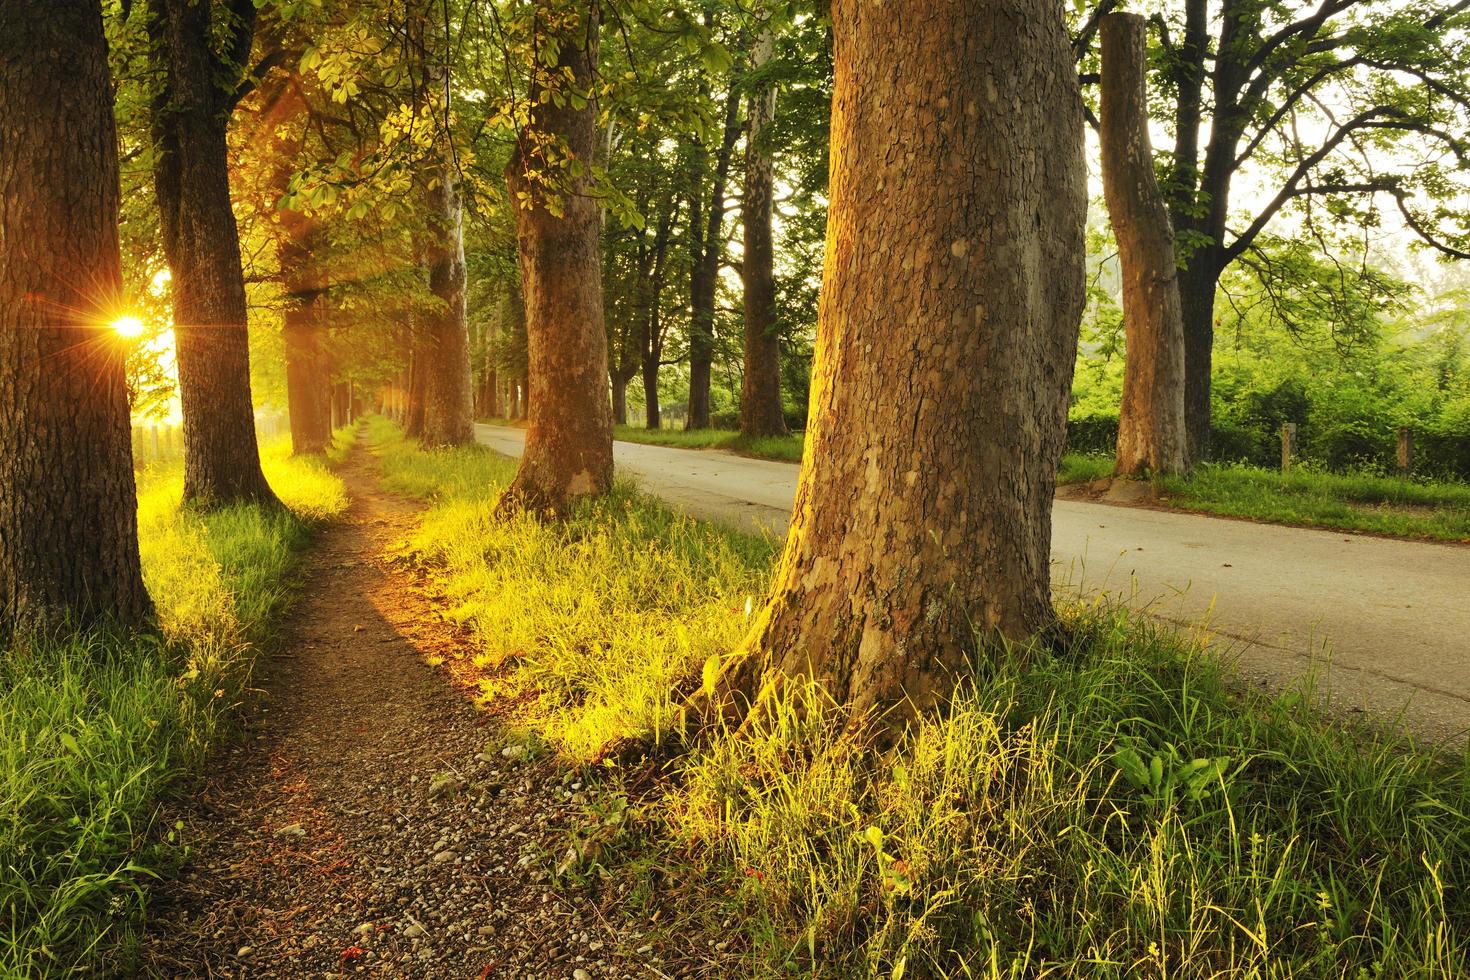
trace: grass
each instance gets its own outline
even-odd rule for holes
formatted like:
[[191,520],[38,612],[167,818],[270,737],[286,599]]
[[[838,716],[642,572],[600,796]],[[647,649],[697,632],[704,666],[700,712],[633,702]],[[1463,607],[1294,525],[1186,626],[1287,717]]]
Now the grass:
[[[1197,642],[1113,608],[1063,608],[1080,641],[1067,659],[994,650],[965,681],[950,712],[914,725],[894,748],[878,752],[814,691],[798,689],[744,730],[674,756],[651,794],[619,798],[618,769],[605,769],[571,853],[588,855],[582,879],[572,861],[557,870],[565,884],[601,887],[596,866],[612,867],[635,914],[673,893],[685,916],[667,926],[679,949],[733,941],[751,977],[1457,977],[1470,969],[1470,756],[1444,757],[1363,726],[1348,728],[1317,713],[1309,686],[1273,695],[1242,689]],[[489,671],[483,694],[571,763],[587,763],[628,737],[654,741],[668,737],[679,692],[697,686],[703,662],[737,644],[771,571],[770,544],[674,516],[624,488],[557,525],[493,521],[489,511],[510,464],[478,449],[425,455],[378,422],[371,433],[390,484],[434,501],[408,551],[428,568],[475,639],[470,655]]]
[[[1453,542],[1470,541],[1470,484],[1416,480],[1370,474],[1332,474],[1301,466],[1287,472],[1234,464],[1209,464],[1198,467],[1189,478],[1164,478],[1159,481],[1160,501],[1178,509],[1291,525]],[[1113,461],[1106,456],[1066,454],[1058,482],[1078,484],[1109,476]]]
[[486,699],[518,703],[524,721],[567,757],[589,761],[626,736],[660,738],[674,722],[675,688],[715,649],[728,649],[741,639],[747,602],[758,601],[765,587],[774,546],[768,540],[725,532],[674,514],[621,483],[607,499],[581,505],[563,528],[553,530],[528,517],[501,523],[491,515],[497,493],[513,476],[515,463],[478,446],[426,454],[402,439],[396,427],[381,419],[370,422],[366,437],[379,455],[384,485],[390,490],[435,499],[409,549],[416,557],[444,570],[441,585],[451,618],[470,627],[479,641],[474,664],[490,674],[482,684]]
[[319,461],[289,459],[286,441],[276,441],[262,451],[267,476],[291,512],[235,507],[204,516],[180,509],[181,464],[159,464],[139,474],[139,529],[144,578],[158,610],[158,634],[131,637],[97,634],[12,648],[0,660],[0,977],[109,972],[118,968],[119,951],[145,909],[148,883],[177,859],[167,839],[154,826],[159,798],[179,776],[198,770],[211,746],[228,730],[228,717],[248,688],[256,650],[267,639],[291,595],[291,569],[313,523],[340,513],[346,506],[345,488]]
[[706,429],[689,431],[680,429],[665,429],[651,430],[641,427],[621,425],[615,428],[615,438],[625,441],[695,449],[719,449],[751,457],[799,463],[802,454],[804,435],[800,433],[769,437],[746,437],[734,430]]

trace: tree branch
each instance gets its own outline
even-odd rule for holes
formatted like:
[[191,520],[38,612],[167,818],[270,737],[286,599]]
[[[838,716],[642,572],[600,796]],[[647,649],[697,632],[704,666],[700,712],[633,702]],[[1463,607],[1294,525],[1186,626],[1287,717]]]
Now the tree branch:
[[1280,192],[1261,211],[1248,227],[1237,236],[1236,240],[1222,250],[1221,267],[1239,257],[1282,207],[1293,198],[1299,196],[1298,187],[1313,169],[1333,152],[1352,132],[1367,127],[1379,117],[1402,113],[1398,108],[1391,106],[1377,106],[1360,113],[1345,123],[1315,151],[1301,161],[1286,181]]
[[234,90],[226,100],[225,106],[226,112],[233,112],[240,102],[258,88],[259,84],[270,71],[300,57],[301,51],[289,51],[278,46],[267,54],[246,73]]

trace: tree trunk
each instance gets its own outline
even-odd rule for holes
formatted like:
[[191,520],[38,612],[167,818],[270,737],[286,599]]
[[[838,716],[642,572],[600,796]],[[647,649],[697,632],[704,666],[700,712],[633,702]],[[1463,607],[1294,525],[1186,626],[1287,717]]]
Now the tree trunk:
[[1179,286],[1182,314],[1185,362],[1185,419],[1187,439],[1187,459],[1192,463],[1207,460],[1210,448],[1212,401],[1212,357],[1214,333],[1214,302],[1219,273],[1205,254],[1198,253],[1179,274]]
[[645,400],[645,427],[650,430],[657,430],[662,427],[661,410],[658,387],[660,362],[657,357],[646,357],[642,364],[642,383]]
[[226,132],[233,105],[228,79],[240,77],[239,62],[248,58],[255,11],[231,27],[230,53],[223,57],[213,50],[212,4],[187,0],[150,0],[150,29],[155,67],[163,75],[152,118],[156,146],[154,174],[164,249],[171,272],[176,355],[185,441],[184,500],[207,507],[240,502],[277,503],[260,467],[251,395],[246,301],[236,221],[231,207]]
[[473,442],[470,351],[465,295],[466,278],[461,208],[453,165],[445,160],[431,174],[436,186],[429,190],[430,237],[427,258],[430,289],[440,304],[428,319],[427,326],[423,432],[420,440],[428,447],[460,446]]
[[[543,99],[539,81],[530,90],[531,117],[507,169],[508,186],[515,209],[528,342],[529,406],[534,406],[517,474],[496,507],[502,513],[521,510],[557,514],[576,498],[605,493],[612,483],[612,421],[601,278],[600,236],[602,216],[598,201],[587,192],[596,140],[596,103],[588,96],[597,68],[599,17],[596,4],[585,8],[558,10],[557,72],[579,97],[580,109],[569,99]],[[578,172],[551,162],[559,157],[544,152],[548,143],[582,164]]]
[[894,720],[945,701],[979,643],[996,635],[1021,641],[1053,626],[1049,576],[1050,518],[1083,302],[1086,180],[1079,85],[1059,7],[1047,0],[939,1],[906,7],[902,18],[867,0],[833,0],[835,59],[830,207],[813,381],[811,427],[791,525],[771,596],[744,648],[743,666],[724,675],[722,688],[748,692],[764,668],[772,679],[807,675],[856,712],[895,706]]
[[1126,356],[1115,470],[1117,476],[1134,477],[1147,473],[1179,474],[1187,468],[1187,435],[1185,427],[1185,347],[1173,231],[1164,199],[1157,185],[1148,127],[1146,83],[1146,22],[1140,14],[1116,13],[1105,16],[1100,24],[1102,64],[1100,130],[1104,191],[1122,266]]
[[1172,226],[1181,241],[1195,243],[1182,249],[1179,288],[1184,332],[1186,457],[1191,463],[1205,460],[1208,449],[1210,426],[1210,396],[1214,293],[1218,276],[1208,243],[1212,233],[1201,202],[1200,141],[1204,85],[1208,72],[1206,62],[1210,55],[1210,0],[1185,0],[1185,29],[1172,68],[1175,96],[1175,146],[1168,185]]
[[423,329],[422,324],[416,323],[413,328],[411,344],[408,393],[404,424],[405,435],[409,438],[418,439],[424,431],[428,364],[428,354],[425,348],[425,343],[421,336]]
[[119,197],[118,158],[107,50],[100,7],[94,0],[10,0],[0,32],[0,309],[0,612],[0,636],[109,622],[129,627],[144,622],[152,612],[140,571],[124,342],[108,325],[125,312],[117,232]]
[[[780,342],[777,325],[772,228],[773,196],[773,160],[763,132],[774,121],[777,92],[774,84],[766,83],[750,90],[746,134],[746,174],[743,206],[744,246],[742,273],[744,292],[744,367],[741,396],[740,431],[747,436],[773,436],[787,434],[780,387]],[[757,40],[752,53],[752,69],[758,71],[773,57],[774,35],[768,25]]]
[[327,327],[325,304],[326,286],[320,265],[314,254],[319,242],[314,229],[300,213],[283,212],[277,247],[278,261],[287,304],[283,324],[288,411],[294,455],[323,454],[331,445],[330,376],[324,343]]
[[480,400],[477,409],[477,416],[481,418],[499,418],[501,414],[501,408],[499,396],[499,383],[497,371],[492,367],[487,365],[480,389]]
[[721,253],[726,184],[734,147],[740,134],[738,92],[733,85],[727,96],[722,142],[717,155],[707,218],[701,221],[698,192],[691,206],[690,234],[695,247],[691,277],[690,363],[690,389],[686,429],[708,428],[710,424],[712,365],[714,345],[714,318]]
[[612,378],[612,402],[613,420],[616,425],[627,425],[627,389],[628,379],[619,375]]

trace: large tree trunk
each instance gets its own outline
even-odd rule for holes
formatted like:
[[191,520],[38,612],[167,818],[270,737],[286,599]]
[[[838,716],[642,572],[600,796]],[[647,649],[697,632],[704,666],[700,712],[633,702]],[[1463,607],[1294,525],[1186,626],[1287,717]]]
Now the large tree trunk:
[[433,171],[435,185],[429,192],[431,230],[427,258],[430,289],[440,304],[427,319],[426,358],[423,429],[421,439],[424,445],[434,447],[457,446],[473,442],[472,391],[469,338],[465,294],[466,281],[461,208],[453,165],[444,161]]
[[[774,121],[777,92],[775,86],[768,83],[751,89],[747,111],[745,188],[743,205],[744,247],[742,270],[744,293],[744,355],[740,423],[741,434],[755,437],[781,435],[787,432],[780,391],[780,344],[777,323],[772,232],[773,192],[773,160],[763,132]],[[753,47],[752,69],[758,71],[771,60],[774,48],[773,30],[767,25]]]
[[0,36],[0,355],[0,637],[63,626],[86,626],[105,621],[131,626],[146,620],[151,610],[140,571],[123,340],[108,327],[124,310],[117,228],[119,193],[117,150],[107,52],[100,7],[96,0],[7,0]]
[[236,223],[231,206],[226,131],[234,100],[228,80],[240,76],[239,62],[248,58],[255,11],[231,26],[228,55],[214,52],[213,4],[191,0],[150,0],[150,30],[155,65],[162,78],[152,117],[156,145],[154,171],[164,249],[171,270],[176,354],[185,442],[184,500],[206,506],[245,502],[277,502],[260,468],[251,394],[246,300]]
[[773,683],[784,676],[810,676],[855,711],[897,706],[894,718],[944,702],[980,642],[996,636],[1023,641],[1054,624],[1049,587],[1050,518],[1083,301],[1086,186],[1080,93],[1060,9],[1052,0],[940,1],[906,6],[903,17],[868,0],[833,0],[835,72],[830,207],[808,438],[790,530],[771,596],[745,646],[744,666],[726,674],[720,687],[748,691],[763,667]]
[[[527,327],[530,422],[517,474],[497,505],[501,513],[523,510],[556,514],[578,497],[606,493],[612,482],[612,423],[600,259],[601,207],[587,191],[596,138],[596,104],[588,97],[579,109],[570,99],[543,99],[539,82],[530,88],[531,118],[506,171],[515,212]],[[584,9],[559,11],[557,76],[564,76],[579,97],[589,93],[597,66],[599,18],[595,4]],[[583,164],[579,173],[552,163],[559,155],[544,152],[548,143]],[[547,194],[557,195],[553,207],[548,205]]]
[[[740,131],[738,91],[732,86],[727,96],[722,142],[717,153],[707,215],[702,216],[698,189],[691,204],[690,233],[694,251],[691,278],[690,361],[690,388],[686,429],[708,428],[710,424],[712,370],[716,297],[722,248],[722,230],[725,207],[725,194],[731,160]],[[701,151],[698,179],[703,180]]]
[[1126,356],[1115,470],[1118,476],[1131,477],[1151,473],[1178,474],[1187,468],[1187,436],[1185,426],[1185,346],[1173,232],[1165,202],[1157,184],[1148,127],[1146,83],[1146,21],[1138,14],[1114,13],[1101,20],[1102,67],[1100,128],[1104,192],[1122,264]]

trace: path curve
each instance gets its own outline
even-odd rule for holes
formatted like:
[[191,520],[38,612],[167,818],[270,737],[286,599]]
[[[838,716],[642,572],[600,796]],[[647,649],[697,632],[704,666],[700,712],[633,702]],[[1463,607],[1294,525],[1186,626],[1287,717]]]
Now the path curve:
[[[1103,593],[1177,623],[1204,626],[1251,680],[1272,686],[1290,682],[1319,667],[1334,706],[1342,712],[1372,711],[1384,718],[1402,715],[1415,732],[1453,748],[1462,747],[1470,724],[1470,548],[1238,521],[1185,513],[1058,499],[1053,510],[1053,570],[1057,587],[1089,595]],[[794,499],[797,465],[715,452],[615,442],[618,473],[634,477],[647,489],[690,514],[750,531],[784,533]],[[512,457],[520,455],[525,430],[479,424],[476,435],[481,442]]]

